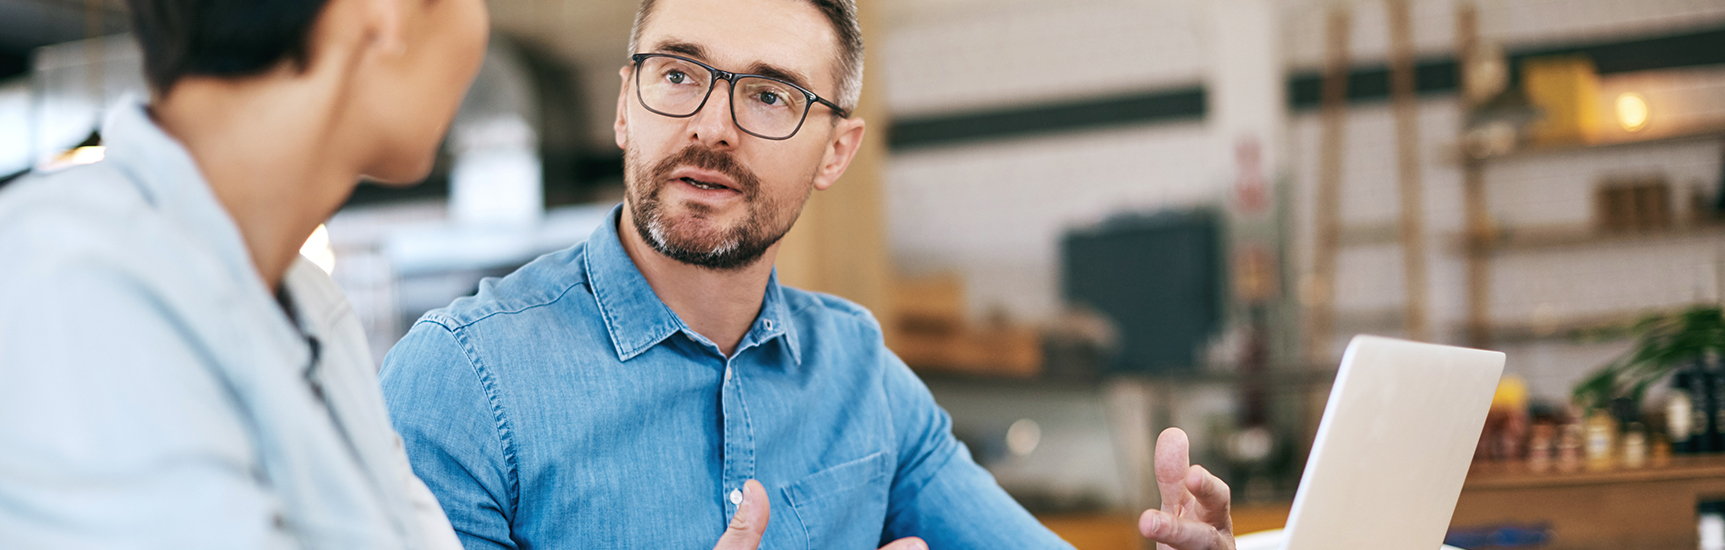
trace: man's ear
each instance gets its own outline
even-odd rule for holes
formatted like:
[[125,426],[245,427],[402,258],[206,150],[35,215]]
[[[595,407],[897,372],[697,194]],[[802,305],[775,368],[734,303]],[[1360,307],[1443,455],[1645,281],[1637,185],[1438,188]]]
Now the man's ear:
[[614,124],[615,143],[622,149],[627,149],[628,121],[628,95],[632,66],[626,65],[619,70],[621,84],[617,104],[616,117]]
[[860,117],[842,119],[835,124],[832,137],[827,147],[821,164],[814,179],[815,190],[826,190],[836,183],[851,163],[862,143],[866,130],[866,122]]

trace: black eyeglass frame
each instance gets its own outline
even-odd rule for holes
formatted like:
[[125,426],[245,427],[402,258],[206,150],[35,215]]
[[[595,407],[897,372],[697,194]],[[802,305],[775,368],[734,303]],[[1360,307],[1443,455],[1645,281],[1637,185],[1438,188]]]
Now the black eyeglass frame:
[[[825,105],[841,118],[848,118],[849,113],[838,105],[796,84],[779,78],[757,74],[737,73],[722,70],[696,60],[675,54],[655,53],[637,53],[631,55],[638,99],[643,107],[656,114],[673,118],[689,118],[700,112],[709,100],[717,82],[722,79],[729,83],[733,94],[739,78],[757,78],[783,84],[803,93],[807,101],[804,110],[795,128],[788,134],[782,137],[771,137],[747,129],[738,121],[735,109],[735,99],[730,100],[730,109],[733,123],[741,131],[763,139],[778,141],[787,140],[795,136],[806,122],[808,114],[816,103]],[[699,66],[707,70],[711,75],[707,89],[700,104],[690,113],[682,115],[670,114],[651,107],[642,95],[639,79],[643,62],[652,57],[661,57],[675,59]]]

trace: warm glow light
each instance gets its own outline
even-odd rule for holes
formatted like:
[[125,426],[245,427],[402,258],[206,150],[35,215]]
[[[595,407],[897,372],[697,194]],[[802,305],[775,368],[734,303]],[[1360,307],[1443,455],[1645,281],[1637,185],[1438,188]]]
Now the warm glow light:
[[1616,111],[1619,122],[1624,129],[1631,132],[1639,131],[1645,127],[1648,121],[1649,113],[1648,105],[1643,97],[1635,93],[1625,93],[1616,98]]
[[328,274],[332,274],[335,266],[335,257],[327,229],[324,224],[320,224],[300,249],[300,254],[324,271]]
[[1016,456],[1027,456],[1039,446],[1041,435],[1040,425],[1027,417],[1016,421],[1010,425],[1006,435],[1006,442],[1011,453]]
[[55,158],[43,167],[44,171],[54,171],[74,166],[90,164],[102,161],[105,156],[105,146],[84,146],[69,150]]

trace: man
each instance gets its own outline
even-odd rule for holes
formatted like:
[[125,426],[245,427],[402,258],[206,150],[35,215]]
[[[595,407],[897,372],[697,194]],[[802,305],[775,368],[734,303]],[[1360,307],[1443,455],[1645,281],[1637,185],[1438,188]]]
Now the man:
[[17,181],[0,198],[0,407],[0,548],[451,548],[459,545],[432,496],[413,475],[389,422],[357,321],[329,277],[297,255],[303,241],[347,198],[362,175],[384,182],[416,182],[429,171],[439,141],[482,60],[488,29],[481,0],[131,0],[153,101],[117,103],[103,127],[106,161]]
[[[382,379],[393,421],[406,440],[415,470],[437,496],[467,548],[702,547],[743,504],[771,506],[763,548],[867,548],[902,537],[919,537],[935,548],[1028,548],[1067,547],[1005,494],[950,433],[950,420],[911,371],[883,345],[879,326],[867,311],[842,299],[780,287],[772,269],[780,238],[790,229],[810,193],[834,185],[861,144],[865,122],[850,115],[861,89],[862,45],[853,5],[846,0],[646,0],[637,14],[628,63],[622,69],[614,134],[626,160],[627,199],[584,244],[544,257],[423,318],[387,356]],[[1230,548],[1226,485],[1200,468],[1186,468],[1185,436],[1175,431],[1162,438],[1164,510],[1144,513],[1141,531],[1184,550]]]

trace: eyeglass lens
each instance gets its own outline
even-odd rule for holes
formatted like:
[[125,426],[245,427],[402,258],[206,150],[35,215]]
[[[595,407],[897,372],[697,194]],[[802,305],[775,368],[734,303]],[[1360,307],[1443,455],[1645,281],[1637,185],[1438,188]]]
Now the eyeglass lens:
[[[738,77],[731,88],[731,101],[735,122],[746,131],[770,138],[785,138],[796,132],[809,106],[807,96],[798,89],[780,81],[757,77]],[[702,106],[711,85],[715,84],[712,73],[700,65],[670,57],[650,57],[642,61],[638,81],[641,101],[649,109],[670,116],[680,117],[693,115]]]

